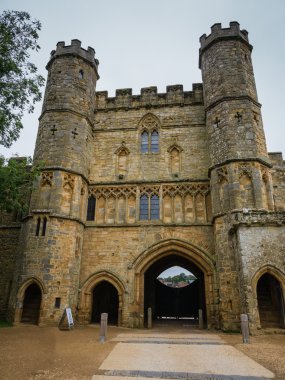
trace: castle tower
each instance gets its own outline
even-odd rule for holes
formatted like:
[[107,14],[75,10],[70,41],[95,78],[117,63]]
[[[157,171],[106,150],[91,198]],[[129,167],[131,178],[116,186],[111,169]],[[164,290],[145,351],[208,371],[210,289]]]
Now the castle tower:
[[64,307],[76,307],[77,301],[81,256],[83,228],[83,219],[86,215],[86,205],[88,196],[87,181],[89,170],[92,139],[92,123],[94,112],[96,82],[99,77],[97,69],[99,63],[95,56],[95,50],[89,46],[87,51],[81,47],[81,42],[73,39],[70,46],[65,46],[65,42],[59,42],[55,51],[51,51],[51,56],[47,65],[48,77],[34,156],[34,162],[42,164],[43,168],[36,187],[31,196],[30,213],[26,219],[23,228],[20,254],[22,258],[18,268],[16,286],[14,290],[12,304],[17,304],[15,316],[15,321],[19,322],[28,314],[26,302],[27,292],[32,292],[30,298],[33,298],[33,286],[41,299],[39,315],[33,318],[39,318],[39,323],[48,323],[57,322]]
[[260,110],[261,106],[258,101],[251,58],[252,47],[249,42],[247,30],[240,30],[238,22],[231,22],[229,28],[221,28],[221,24],[212,25],[210,36],[203,35],[200,39],[201,43],[199,65],[202,71],[206,117],[206,126],[209,138],[210,157],[211,165],[209,172],[211,183],[214,223],[216,238],[216,249],[220,286],[220,317],[223,328],[236,328],[239,323],[239,316],[241,312],[246,312],[246,303],[243,291],[245,284],[241,261],[237,246],[231,234],[232,218],[238,218],[238,213],[249,213],[252,209],[257,212],[273,210],[272,182],[269,171],[270,167],[266,147]]

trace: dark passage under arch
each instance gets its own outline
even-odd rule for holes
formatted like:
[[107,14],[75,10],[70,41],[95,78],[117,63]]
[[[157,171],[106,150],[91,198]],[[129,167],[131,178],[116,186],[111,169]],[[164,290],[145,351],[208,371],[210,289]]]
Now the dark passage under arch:
[[261,327],[279,327],[284,328],[284,303],[281,286],[278,280],[274,277],[268,273],[266,273],[259,278],[257,285],[257,295],[259,312]]
[[118,318],[119,298],[117,289],[113,285],[107,281],[102,281],[94,287],[93,292],[93,299],[92,310],[91,323],[100,323],[101,313],[108,313],[108,324],[118,325]]
[[32,283],[32,284],[28,286],[25,292],[25,296],[24,297],[22,314],[21,318],[21,322],[24,323],[38,324],[42,295],[41,290],[37,284],[36,283]]
[[[150,306],[152,310],[153,321],[176,320],[185,321],[187,318],[187,324],[198,324],[198,319],[199,309],[203,310],[204,323],[206,323],[205,290],[204,283],[204,274],[194,263],[187,259],[176,254],[171,254],[155,262],[145,273],[144,313],[146,322],[147,316],[147,310]],[[174,266],[179,266],[186,269],[195,275],[196,279],[194,282],[182,288],[171,288],[161,283],[157,278],[160,273]]]

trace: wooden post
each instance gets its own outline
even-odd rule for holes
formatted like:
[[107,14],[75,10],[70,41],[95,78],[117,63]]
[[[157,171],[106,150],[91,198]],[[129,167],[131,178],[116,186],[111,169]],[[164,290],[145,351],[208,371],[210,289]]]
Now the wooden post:
[[250,343],[249,334],[249,327],[248,318],[247,314],[241,314],[241,327],[243,343]]
[[105,342],[106,338],[107,329],[108,313],[102,313],[101,315],[100,332],[100,342],[103,343]]
[[152,327],[152,310],[150,306],[148,309],[148,329],[151,329]]
[[199,314],[199,329],[203,329],[204,328],[203,319],[203,310],[201,309],[198,310]]

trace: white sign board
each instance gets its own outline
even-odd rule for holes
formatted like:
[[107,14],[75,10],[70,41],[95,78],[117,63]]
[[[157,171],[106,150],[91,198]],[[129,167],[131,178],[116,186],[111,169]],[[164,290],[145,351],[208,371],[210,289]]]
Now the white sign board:
[[65,308],[62,316],[59,322],[59,329],[64,330],[68,329],[69,330],[73,328],[74,326],[74,325],[71,308]]
[[73,326],[74,324],[72,314],[71,308],[66,308],[65,311],[66,309],[66,313],[68,324],[69,326]]

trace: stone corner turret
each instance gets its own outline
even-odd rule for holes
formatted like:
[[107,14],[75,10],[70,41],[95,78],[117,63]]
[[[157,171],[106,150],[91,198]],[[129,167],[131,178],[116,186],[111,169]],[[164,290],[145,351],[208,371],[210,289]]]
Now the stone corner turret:
[[81,41],[77,39],[73,39],[72,41],[71,39],[71,45],[65,45],[65,41],[59,41],[56,46],[56,50],[52,50],[51,52],[50,59],[46,67],[48,69],[53,61],[59,56],[70,55],[74,56],[78,56],[88,63],[95,69],[97,77],[97,79],[99,79],[98,68],[99,64],[99,60],[95,57],[95,49],[89,46],[87,50],[82,48],[81,45]]
[[204,33],[200,38],[200,44],[201,46],[199,50],[199,68],[201,68],[201,54],[213,44],[219,41],[230,39],[234,39],[239,40],[248,45],[250,52],[253,47],[249,43],[248,34],[247,30],[240,30],[240,25],[237,21],[233,21],[229,23],[230,28],[222,28],[222,23],[215,23],[211,28],[211,32],[208,36]]

